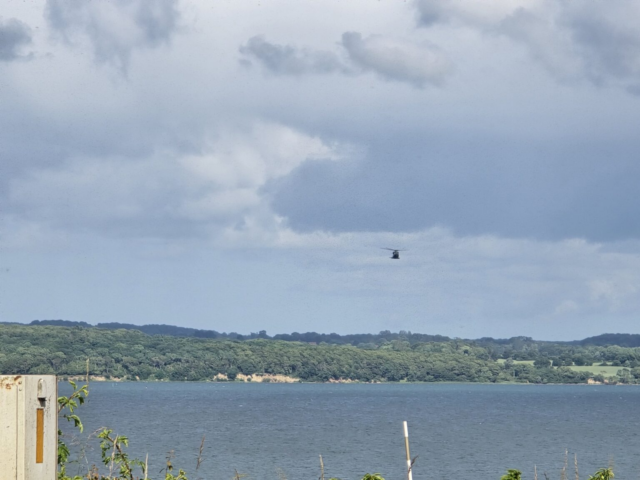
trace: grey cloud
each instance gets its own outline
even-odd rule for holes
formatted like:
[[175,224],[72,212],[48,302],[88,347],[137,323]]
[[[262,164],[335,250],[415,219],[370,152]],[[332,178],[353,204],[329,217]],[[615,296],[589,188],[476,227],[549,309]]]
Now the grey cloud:
[[92,159],[84,159],[67,163],[64,168],[34,170],[10,182],[3,209],[30,221],[68,231],[79,230],[89,231],[98,230],[108,235],[129,236],[163,236],[194,235],[193,230],[195,226],[172,214],[176,202],[175,193],[185,189],[179,174],[168,162],[156,161],[152,165],[153,176],[145,171],[151,162],[115,159],[100,161]]
[[421,87],[427,84],[441,85],[447,75],[451,73],[452,67],[450,63],[438,49],[432,46],[418,46],[404,42],[400,42],[381,36],[371,36],[365,39],[357,32],[345,32],[342,37],[342,44],[347,51],[352,61],[365,70],[373,71],[386,79],[407,82]]
[[640,168],[635,159],[638,145],[634,142],[604,147],[586,142],[573,148],[535,145],[509,145],[496,138],[478,139],[457,144],[449,139],[426,135],[420,141],[407,135],[381,139],[372,143],[368,160],[349,173],[336,164],[306,162],[289,176],[278,180],[270,187],[274,210],[289,219],[291,227],[301,231],[324,229],[336,232],[357,231],[415,231],[436,226],[446,227],[461,235],[493,234],[506,237],[548,239],[582,238],[599,241],[640,238],[640,224],[634,220],[640,208],[640,197],[636,194]]
[[242,54],[257,60],[271,73],[279,75],[295,75],[332,73],[336,72],[349,73],[349,69],[336,54],[328,51],[321,51],[306,49],[301,49],[288,45],[280,45],[268,42],[262,35],[251,37],[239,50]]
[[559,80],[572,80],[578,78],[582,69],[582,62],[573,54],[573,47],[568,37],[556,28],[555,24],[548,19],[524,8],[519,8],[503,19],[493,27],[493,33],[505,36],[527,47],[531,56],[540,63]]
[[141,2],[137,4],[135,17],[136,23],[140,28],[148,46],[157,46],[162,44],[168,42],[177,29],[180,16],[177,7],[177,0],[165,0],[158,2]]
[[50,26],[69,42],[77,35],[82,35],[88,38],[93,48],[97,62],[114,64],[123,71],[127,70],[132,52],[136,49],[145,48],[153,48],[169,42],[177,30],[180,17],[177,0],[160,0],[152,2],[141,0],[116,0],[108,2],[88,2],[80,0],[71,1],[63,0],[47,0],[45,16]]
[[416,0],[416,4],[418,13],[419,23],[425,26],[429,26],[448,21],[450,17],[449,1],[437,0]]
[[637,20],[640,10],[635,3],[621,2],[628,7],[623,9],[619,5],[612,7],[608,4],[601,4],[594,8],[588,5],[565,9],[561,18],[564,24],[569,30],[576,49],[584,63],[585,69],[592,80],[596,83],[604,82],[610,77],[636,81],[640,72],[640,32],[637,27]]
[[640,96],[640,85],[638,84],[632,84],[626,87],[626,91],[631,94],[636,96]]
[[416,0],[415,5],[418,15],[418,23],[426,28],[438,24],[453,23],[475,29],[489,35],[500,35],[526,47],[530,55],[561,81],[585,79],[596,85],[618,83],[632,93],[640,70],[640,31],[637,27],[636,20],[640,14],[640,4],[630,0],[616,2],[555,2],[543,0],[522,6],[515,2],[506,8],[499,4],[471,4],[455,3],[446,0]]
[[421,88],[427,84],[441,85],[452,69],[450,63],[436,47],[428,45],[418,45],[377,35],[364,38],[358,32],[344,32],[341,44],[347,54],[345,59],[332,52],[298,48],[290,45],[280,45],[268,42],[263,36],[252,37],[246,44],[240,47],[240,51],[243,55],[258,60],[268,72],[280,75],[325,74],[334,73],[352,75],[373,72],[385,79],[409,83]]
[[24,58],[20,53],[21,49],[32,42],[30,27],[24,23],[16,19],[10,19],[6,21],[0,20],[0,61],[11,61]]

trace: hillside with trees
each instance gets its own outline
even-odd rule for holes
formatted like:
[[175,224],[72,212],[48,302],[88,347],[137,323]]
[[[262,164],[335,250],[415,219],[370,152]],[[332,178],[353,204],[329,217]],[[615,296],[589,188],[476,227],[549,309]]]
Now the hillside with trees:
[[132,380],[204,381],[224,378],[232,380],[241,374],[245,376],[280,375],[311,382],[340,381],[501,382],[548,383],[585,383],[594,375],[589,372],[573,370],[573,366],[600,364],[620,367],[619,374],[611,382],[638,383],[640,376],[640,348],[604,347],[534,341],[525,337],[499,342],[483,339],[476,341],[454,340],[417,342],[401,332],[391,341],[382,338],[356,346],[276,340],[268,338],[239,340],[149,335],[138,330],[4,324],[0,326],[0,374],[55,374],[63,376],[86,375],[87,358],[91,376]]

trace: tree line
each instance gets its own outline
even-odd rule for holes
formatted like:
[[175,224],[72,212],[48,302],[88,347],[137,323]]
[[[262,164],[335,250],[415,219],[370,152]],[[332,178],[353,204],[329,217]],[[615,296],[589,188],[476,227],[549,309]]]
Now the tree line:
[[[386,381],[457,382],[586,383],[594,374],[572,370],[570,365],[594,363],[620,366],[620,371],[610,382],[638,383],[640,379],[640,348],[606,347],[524,342],[499,345],[456,339],[446,341],[413,343],[401,337],[390,341],[381,338],[374,346],[333,345],[326,343],[315,344],[259,338],[242,341],[237,340],[151,335],[135,330],[110,330],[94,328],[10,325],[0,325],[0,374],[56,374],[62,376],[85,376],[88,358],[90,375],[131,380],[199,381],[225,377],[231,381],[239,375],[283,375],[310,382],[345,380],[368,382]],[[524,359],[534,363],[520,363]]]
[[[393,332],[386,330],[375,333],[348,334],[342,335],[336,333],[298,332],[278,334],[271,336],[264,330],[247,334],[240,334],[236,332],[223,332],[162,324],[137,325],[125,323],[113,322],[99,323],[95,326],[83,321],[59,320],[34,320],[28,325],[37,326],[58,326],[107,329],[113,330],[118,329],[137,330],[152,335],[165,335],[183,337],[230,339],[237,340],[249,340],[258,338],[313,343],[326,343],[340,345],[367,346],[371,347],[384,340],[389,341],[401,339],[405,340],[412,344],[430,342],[447,342],[453,340],[447,336],[416,333],[402,330],[398,332]],[[484,345],[493,345],[497,347],[511,347],[516,349],[525,345],[537,344],[541,345],[550,343],[562,345],[603,346],[640,347],[640,334],[612,334],[608,333],[579,340],[562,342],[558,341],[553,342],[537,341],[529,337],[520,336],[504,339],[497,339],[490,337],[485,337],[475,340],[468,340]],[[0,324],[21,324],[9,322],[0,322]]]

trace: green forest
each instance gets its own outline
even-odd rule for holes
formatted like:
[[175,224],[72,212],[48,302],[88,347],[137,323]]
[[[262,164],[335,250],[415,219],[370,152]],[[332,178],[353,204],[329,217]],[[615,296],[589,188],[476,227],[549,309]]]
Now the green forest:
[[273,338],[236,339],[224,338],[200,338],[191,336],[150,335],[138,330],[72,326],[0,324],[0,374],[56,374],[63,377],[84,376],[87,370],[87,358],[91,376],[109,379],[161,381],[191,381],[236,380],[241,376],[286,376],[306,382],[348,381],[371,382],[463,382],[586,383],[590,380],[611,383],[640,383],[640,348],[611,345],[604,346],[571,342],[542,342],[523,337],[501,340],[488,339],[470,340],[440,338],[429,341],[429,337],[403,332],[389,335],[390,341],[382,334],[358,345],[278,340]]

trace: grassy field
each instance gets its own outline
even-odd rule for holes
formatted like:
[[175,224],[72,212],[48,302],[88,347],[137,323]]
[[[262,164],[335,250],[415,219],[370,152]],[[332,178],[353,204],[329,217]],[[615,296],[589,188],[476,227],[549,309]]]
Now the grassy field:
[[[518,360],[514,360],[514,364],[526,364],[533,365],[534,363],[534,361],[532,360],[528,361]],[[497,362],[500,363],[504,363],[505,361],[505,359],[498,359]]]
[[[600,374],[604,375],[605,377],[617,375],[616,374],[619,370],[623,368],[618,366],[607,366],[593,365],[591,366],[569,366],[572,370],[580,372],[591,372],[595,375]],[[516,364],[526,364],[533,365],[534,361],[517,361],[517,360],[513,362]],[[502,364],[506,361],[503,359],[498,359],[497,362]]]
[[575,371],[584,372],[591,372],[595,374],[601,374],[605,376],[605,377],[610,376],[616,375],[616,373],[624,367],[616,366],[607,366],[594,365],[590,366],[574,366],[568,367]]

